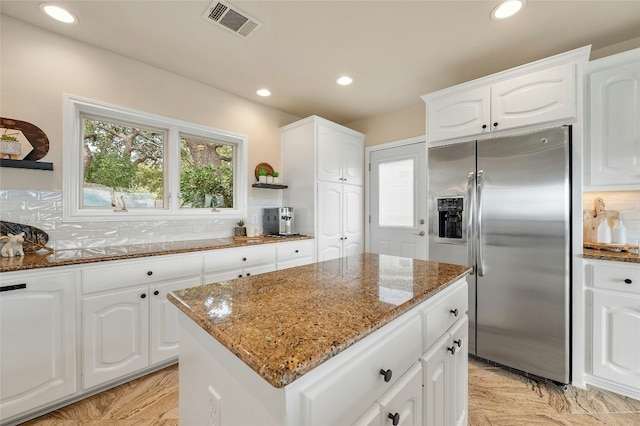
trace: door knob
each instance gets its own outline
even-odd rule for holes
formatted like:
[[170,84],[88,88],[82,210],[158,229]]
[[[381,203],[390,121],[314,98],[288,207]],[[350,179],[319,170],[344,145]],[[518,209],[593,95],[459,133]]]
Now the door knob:
[[418,232],[420,233],[415,233],[415,235],[422,236],[426,235],[425,234],[425,232],[423,231]]

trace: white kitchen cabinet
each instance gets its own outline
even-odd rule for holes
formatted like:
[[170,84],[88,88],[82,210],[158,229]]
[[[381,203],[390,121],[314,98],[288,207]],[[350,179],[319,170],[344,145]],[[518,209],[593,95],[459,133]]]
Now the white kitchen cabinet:
[[586,264],[586,276],[591,302],[591,308],[588,312],[592,329],[587,342],[591,341],[591,364],[587,382],[596,386],[638,399],[640,399],[640,331],[640,264],[606,261],[596,261],[588,260]]
[[588,130],[586,137],[585,185],[594,189],[640,189],[640,48],[590,62],[587,69],[587,104]]
[[161,260],[125,261],[87,268],[82,271],[81,299],[82,349],[82,381],[84,390],[130,375],[150,366],[178,356],[177,308],[165,301],[168,291],[201,285],[202,259],[201,255],[167,257]]
[[317,126],[317,179],[322,181],[346,183],[354,185],[363,185],[363,175],[364,160],[363,153],[363,140],[362,135],[335,129],[334,126],[328,126],[321,122]]
[[316,237],[318,241],[318,261],[322,261],[361,253],[363,237],[363,189],[359,186],[318,181],[318,233]]
[[289,188],[283,195],[283,204],[294,207],[297,231],[304,234],[314,235],[316,247],[315,253],[318,261],[326,260],[362,252],[364,229],[363,217],[364,205],[362,185],[364,178],[364,135],[360,133],[316,116],[312,116],[281,128],[282,160],[283,175],[288,176]]
[[276,246],[276,269],[279,270],[307,264],[313,263],[315,258],[314,249],[314,240],[298,240],[289,242],[279,243]]
[[254,275],[269,272],[276,270],[276,244],[266,244],[249,247],[242,247],[209,252],[204,255],[204,283],[212,283]]
[[576,122],[579,110],[577,106],[580,65],[588,60],[589,48],[586,47],[505,71],[423,96],[422,99],[427,103],[427,138],[430,146],[445,141],[457,141],[486,138],[516,129],[526,130]]
[[48,271],[44,273],[37,272],[3,273],[0,288],[0,332],[1,336],[0,355],[0,421],[4,424],[26,411],[36,410],[76,393],[76,378],[75,275],[71,272],[61,271],[54,273]]
[[[466,287],[459,289],[438,305],[423,313],[425,328],[424,342],[429,342],[428,350],[421,357],[424,372],[423,385],[423,425],[466,425],[468,417],[468,350],[467,346],[468,334],[468,318],[465,312],[467,303],[459,297],[466,294]],[[436,333],[439,338],[433,343]]]

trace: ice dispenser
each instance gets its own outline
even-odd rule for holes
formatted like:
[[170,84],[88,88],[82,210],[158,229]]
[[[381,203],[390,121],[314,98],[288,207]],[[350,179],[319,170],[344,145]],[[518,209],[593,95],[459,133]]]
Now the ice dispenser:
[[448,197],[446,198],[437,198],[438,235],[439,238],[454,239],[463,239],[463,212],[464,204],[463,197]]

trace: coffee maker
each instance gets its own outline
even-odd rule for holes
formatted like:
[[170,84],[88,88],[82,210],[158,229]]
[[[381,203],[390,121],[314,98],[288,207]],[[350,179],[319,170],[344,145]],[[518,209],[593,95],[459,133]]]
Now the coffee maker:
[[265,235],[284,236],[289,236],[296,235],[294,223],[294,211],[293,207],[276,207],[272,208],[263,208],[263,229]]

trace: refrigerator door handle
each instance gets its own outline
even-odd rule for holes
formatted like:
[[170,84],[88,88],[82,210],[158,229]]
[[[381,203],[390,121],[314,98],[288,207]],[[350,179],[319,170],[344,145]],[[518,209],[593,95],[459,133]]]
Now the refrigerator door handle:
[[467,192],[467,202],[468,204],[467,208],[468,214],[467,227],[466,238],[467,236],[468,258],[468,264],[472,269],[472,274],[475,273],[475,269],[476,267],[474,254],[473,233],[473,202],[474,180],[475,174],[473,171],[468,173]]
[[484,276],[485,271],[484,264],[483,248],[482,215],[482,193],[484,174],[483,170],[479,170],[477,174],[477,219],[477,256],[477,268],[478,276]]

